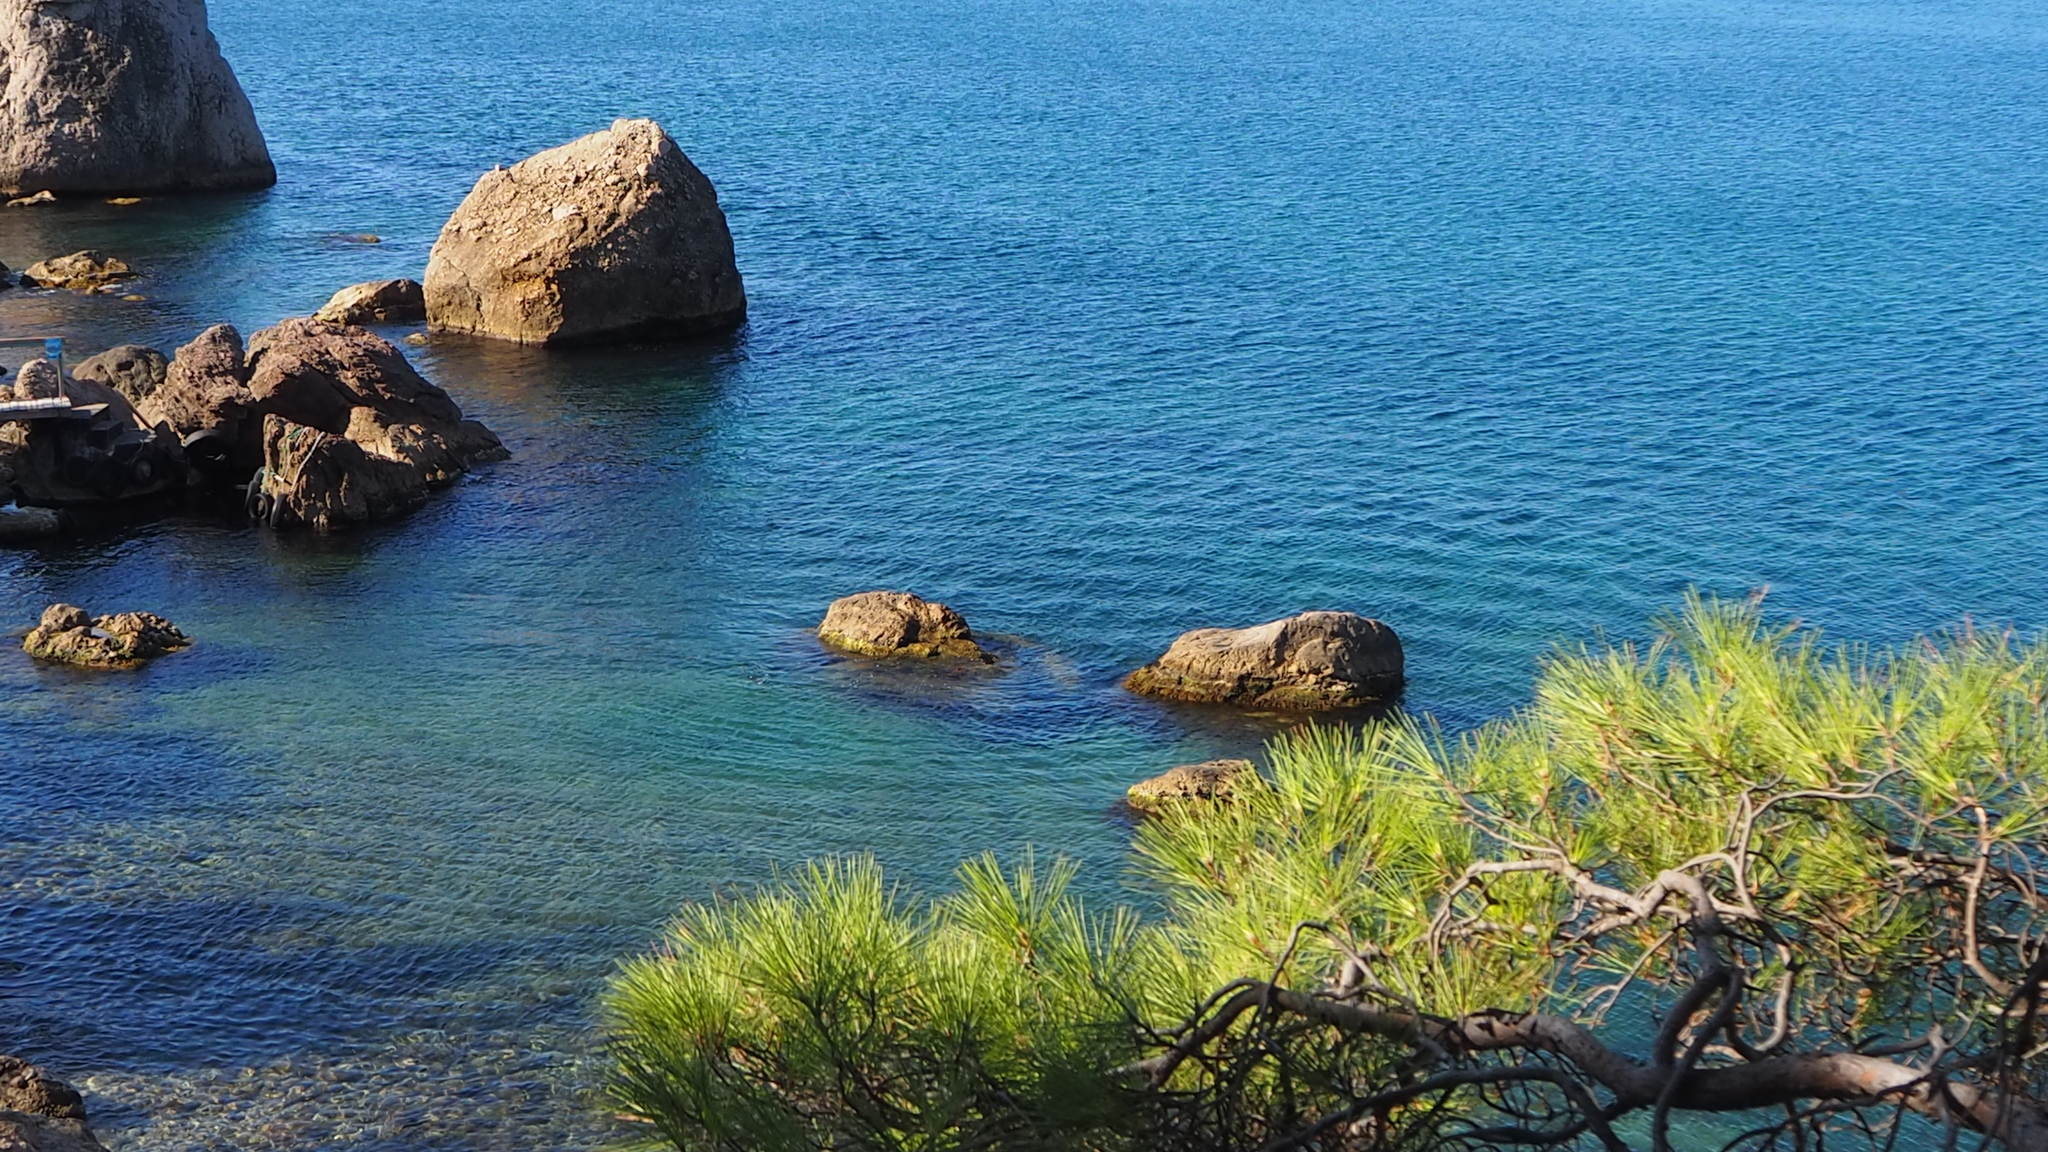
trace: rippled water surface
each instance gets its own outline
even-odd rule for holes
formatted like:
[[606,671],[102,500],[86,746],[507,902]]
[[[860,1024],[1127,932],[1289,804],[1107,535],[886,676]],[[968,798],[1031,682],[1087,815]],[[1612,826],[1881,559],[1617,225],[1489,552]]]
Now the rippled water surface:
[[[166,613],[200,644],[134,675],[76,675],[0,654],[0,1044],[85,1082],[109,1137],[126,1147],[585,1148],[619,1135],[589,1090],[592,998],[614,958],[646,944],[670,910],[815,854],[870,849],[909,879],[937,884],[960,856],[1033,844],[1081,857],[1098,895],[1117,895],[1125,830],[1108,809],[1124,783],[1187,758],[1254,751],[1270,724],[1126,699],[1114,682],[1184,629],[1335,606],[1383,616],[1408,642],[1411,707],[1463,726],[1518,704],[1540,653],[1598,630],[1636,636],[1689,585],[1734,594],[1769,584],[1773,607],[1849,639],[1888,643],[1971,616],[2035,631],[2048,623],[2048,10],[2035,3],[1715,0],[882,0],[217,2],[212,22],[269,135],[282,182],[264,195],[0,212],[0,260],[10,266],[92,245],[141,267],[143,302],[9,291],[0,329],[173,346],[220,319],[254,330],[370,276],[417,275],[440,224],[480,171],[633,114],[656,116],[718,184],[753,305],[740,337],[707,347],[554,354],[449,342],[409,351],[514,451],[407,521],[327,538],[271,535],[203,505],[0,558],[0,624],[23,630],[50,600]],[[1009,652],[990,675],[887,673],[826,658],[807,631],[834,595],[886,585],[947,599]]]

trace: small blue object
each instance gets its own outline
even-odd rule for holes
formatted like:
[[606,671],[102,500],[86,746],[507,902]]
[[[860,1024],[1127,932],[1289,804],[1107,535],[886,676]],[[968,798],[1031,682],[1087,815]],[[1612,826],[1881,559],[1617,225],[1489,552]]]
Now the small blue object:
[[62,337],[53,337],[44,339],[46,355],[49,359],[55,360],[61,357],[63,341]]

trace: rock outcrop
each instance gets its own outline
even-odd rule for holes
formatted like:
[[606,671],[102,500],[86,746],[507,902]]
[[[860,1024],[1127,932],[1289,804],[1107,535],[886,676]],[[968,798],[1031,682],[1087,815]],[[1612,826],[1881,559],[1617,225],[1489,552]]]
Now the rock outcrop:
[[192,641],[166,619],[149,613],[133,612],[91,618],[84,609],[60,603],[46,609],[37,628],[29,633],[22,644],[25,651],[37,659],[95,668],[129,668],[190,645]]
[[[179,439],[188,464],[203,475],[217,477],[246,476],[256,468],[261,452],[245,446],[256,441],[257,431],[242,435],[253,399],[248,390],[248,372],[242,338],[233,325],[219,324],[208,328],[191,342],[177,349],[160,384],[138,407],[144,422],[169,427]],[[260,428],[260,416],[253,422]]]
[[427,319],[422,285],[408,278],[360,283],[341,289],[314,315],[314,319],[337,325],[360,325],[374,323],[395,324],[418,323]]
[[712,185],[659,126],[650,120],[619,120],[612,127],[485,174],[447,222],[432,250],[423,283],[428,322],[433,328],[536,344],[559,345],[688,338],[733,330],[745,319],[746,300],[727,225]]
[[1255,771],[1252,762],[1244,759],[1219,759],[1174,767],[1166,772],[1132,785],[1127,791],[1127,801],[1132,808],[1142,811],[1156,811],[1171,803],[1186,800],[1226,800],[1231,798],[1237,780]]
[[[446,393],[420,376],[393,345],[368,331],[298,317],[254,334],[245,349],[233,327],[218,324],[176,353],[161,387],[142,405],[143,418],[175,428],[194,467],[235,480],[265,470],[250,507],[275,525],[335,523],[380,517],[420,502],[430,489],[450,482],[471,466],[507,455],[495,434],[463,414]],[[330,443],[348,442],[355,452]]]
[[1348,612],[1313,611],[1245,629],[1206,628],[1183,633],[1162,657],[1127,676],[1124,687],[1136,693],[1173,699],[1222,703],[1258,708],[1308,710],[1355,706],[1398,695],[1405,678],[1402,648],[1393,630],[1381,622]]
[[66,256],[45,259],[30,266],[22,273],[22,283],[26,286],[89,291],[106,287],[118,281],[135,277],[135,272],[125,262],[95,250],[83,250]]
[[417,374],[396,347],[364,330],[295,318],[254,335],[248,346],[250,411],[262,413],[260,485],[250,508],[277,528],[301,523],[325,530],[341,523],[381,519],[418,506],[432,489],[445,486],[478,463],[506,458],[502,442],[479,422],[467,419],[446,393]]
[[88,358],[74,367],[71,373],[75,379],[95,381],[123,395],[132,404],[139,404],[155,392],[165,380],[169,360],[157,349],[133,344],[118,346]]
[[952,608],[906,592],[870,591],[839,598],[830,605],[818,632],[821,641],[832,647],[866,656],[953,657],[986,660],[991,659],[975,640],[964,618]]
[[0,1055],[0,1110],[31,1113],[49,1117],[82,1120],[86,1118],[86,1110],[81,1095],[67,1084],[29,1063],[13,1056]]
[[277,178],[252,109],[208,29],[204,0],[0,0],[0,61],[5,61],[5,83],[0,88],[0,191],[53,190],[61,195],[267,187]]
[[67,1084],[14,1057],[0,1055],[0,1152],[105,1152],[86,1123],[87,1113],[81,1096]]

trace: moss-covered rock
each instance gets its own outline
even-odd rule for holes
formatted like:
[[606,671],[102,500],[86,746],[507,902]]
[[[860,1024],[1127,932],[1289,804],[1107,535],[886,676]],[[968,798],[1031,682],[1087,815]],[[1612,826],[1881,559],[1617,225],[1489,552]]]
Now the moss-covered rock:
[[1243,759],[1218,759],[1174,767],[1166,772],[1135,784],[1127,790],[1127,803],[1136,810],[1150,812],[1179,801],[1194,800],[1214,801],[1230,799],[1238,780],[1253,773],[1255,769],[1251,761]]
[[950,606],[925,600],[908,592],[869,591],[840,598],[831,604],[819,629],[820,639],[829,646],[852,653],[875,657],[964,658],[987,662],[992,659],[975,640],[964,618]]
[[24,640],[23,649],[34,658],[86,667],[105,668],[130,668],[191,644],[191,640],[166,618],[145,612],[130,612],[92,618],[83,608],[60,603],[45,610],[40,623]]

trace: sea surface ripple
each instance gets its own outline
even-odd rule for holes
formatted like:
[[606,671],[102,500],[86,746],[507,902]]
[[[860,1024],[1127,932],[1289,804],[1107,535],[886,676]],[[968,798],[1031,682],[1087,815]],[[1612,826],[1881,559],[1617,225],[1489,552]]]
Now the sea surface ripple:
[[[0,655],[0,1045],[83,1082],[118,1148],[585,1149],[619,1137],[595,1093],[593,999],[614,959],[647,945],[671,911],[824,853],[872,851],[911,883],[935,887],[970,853],[1067,852],[1098,899],[1130,898],[1113,801],[1127,782],[1187,759],[1254,752],[1277,723],[1130,700],[1115,681],[1185,629],[1334,606],[1382,616],[1408,644],[1411,708],[1462,729],[1523,702],[1538,659],[1557,644],[1640,635],[1690,587],[1737,596],[1768,585],[1771,610],[1879,646],[1969,619],[2037,631],[2048,617],[2048,7],[1972,0],[704,0],[215,1],[212,24],[257,108],[282,177],[267,194],[0,212],[0,262],[101,247],[144,269],[144,300],[0,293],[0,330],[172,347],[222,319],[252,332],[363,278],[419,274],[440,224],[480,172],[633,114],[657,117],[719,186],[752,300],[748,329],[712,346],[556,354],[445,340],[408,352],[514,452],[403,522],[326,538],[273,535],[203,508],[0,557],[0,622],[23,630],[49,601],[166,613],[200,644],[135,675],[79,675]],[[837,594],[904,586],[953,603],[1009,653],[993,675],[886,672],[826,657],[807,630]]]

